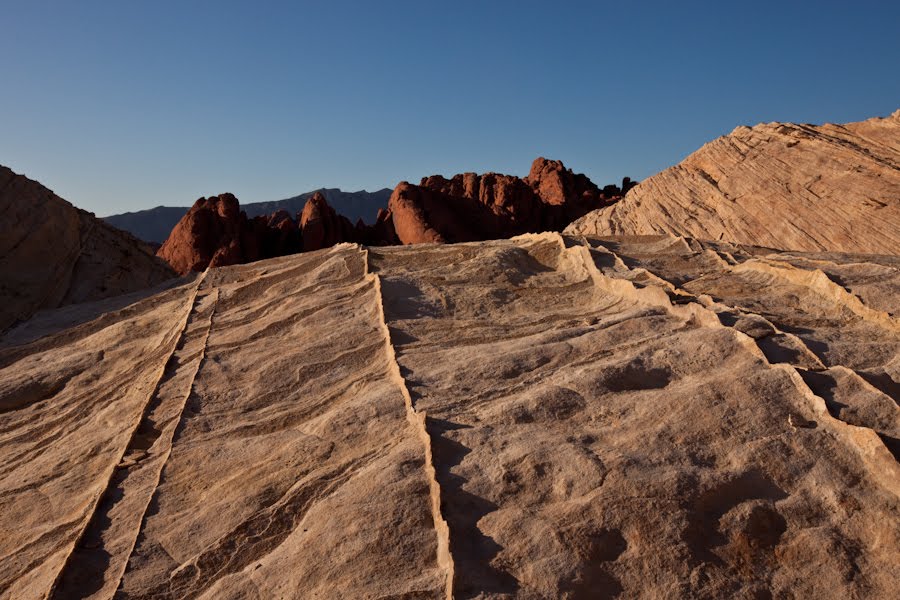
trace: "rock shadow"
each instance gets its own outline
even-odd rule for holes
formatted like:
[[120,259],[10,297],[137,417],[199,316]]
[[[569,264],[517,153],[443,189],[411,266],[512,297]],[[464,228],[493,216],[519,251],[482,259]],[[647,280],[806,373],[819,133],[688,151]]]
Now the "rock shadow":
[[491,562],[503,548],[492,538],[481,531],[478,526],[480,519],[498,508],[493,502],[464,490],[467,479],[452,472],[452,468],[460,464],[472,450],[450,437],[452,431],[469,428],[469,426],[428,417],[426,421],[426,428],[431,439],[433,462],[438,482],[441,487],[441,514],[448,523],[450,532],[450,551],[454,561],[455,569],[453,588],[455,598],[471,598],[495,594],[515,594],[519,588],[518,581],[510,574],[492,567]]
[[433,300],[426,297],[421,288],[407,280],[397,278],[381,277],[382,298],[385,313],[390,315],[390,320],[418,319],[425,317],[434,317],[440,312],[438,307],[433,304]]
[[66,564],[59,583],[50,597],[55,600],[71,600],[89,597],[102,589],[104,585],[106,573],[111,563],[112,556],[104,546],[103,534],[109,529],[112,524],[110,513],[124,497],[123,483],[128,475],[128,470],[119,468],[115,474],[110,488],[105,493],[87,528]]
[[611,367],[605,370],[598,379],[598,383],[611,392],[621,392],[662,389],[668,386],[673,378],[673,372],[666,366],[653,366],[646,364],[642,358],[638,358],[624,364]]
[[874,373],[863,371],[856,372],[868,383],[892,399],[900,406],[900,384],[892,378],[886,373]]
[[769,316],[769,320],[778,326],[784,332],[793,334],[800,338],[810,351],[814,354],[826,365],[830,365],[833,363],[828,358],[830,347],[827,342],[816,338],[817,332],[812,329],[801,327],[792,326],[779,322],[776,318]]
[[[808,370],[799,372],[806,384],[815,394],[823,399],[830,416],[852,425],[866,427],[873,430],[879,437],[896,460],[900,461],[900,440],[884,431],[883,423],[891,421],[889,417],[880,422],[877,411],[866,411],[867,417],[854,415],[851,407],[837,399],[837,381],[828,374]],[[870,383],[871,374],[857,372],[863,379]],[[885,410],[883,414],[890,411]]]
[[[775,507],[775,503],[788,497],[787,492],[780,487],[766,474],[758,470],[749,470],[734,477],[717,483],[687,503],[688,523],[683,535],[683,540],[695,559],[722,566],[725,562],[715,550],[724,546],[743,541],[753,548],[754,553],[771,552],[786,529],[786,523]],[[743,505],[745,514],[735,514],[735,519],[741,521],[731,528],[727,527],[724,518]]]
[[589,534],[577,553],[581,563],[578,576],[574,581],[566,582],[559,589],[568,593],[571,600],[606,600],[620,597],[624,590],[619,580],[610,573],[610,563],[614,562],[627,550],[628,544],[618,529],[600,529]]

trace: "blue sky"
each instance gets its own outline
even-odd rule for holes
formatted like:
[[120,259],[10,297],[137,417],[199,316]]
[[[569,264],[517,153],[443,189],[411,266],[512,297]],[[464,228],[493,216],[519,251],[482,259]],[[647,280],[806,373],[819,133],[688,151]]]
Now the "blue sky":
[[231,191],[243,202],[273,200],[320,187],[372,190],[431,174],[489,170],[524,175],[537,155],[557,158],[601,185],[629,176],[641,179],[677,162],[705,142],[740,125],[765,121],[842,122],[886,115],[900,107],[900,2],[813,2],[427,2],[192,2],[57,2],[0,0],[2,79],[0,86],[0,163],[41,182],[78,206],[103,215],[161,205],[190,205],[197,197]]

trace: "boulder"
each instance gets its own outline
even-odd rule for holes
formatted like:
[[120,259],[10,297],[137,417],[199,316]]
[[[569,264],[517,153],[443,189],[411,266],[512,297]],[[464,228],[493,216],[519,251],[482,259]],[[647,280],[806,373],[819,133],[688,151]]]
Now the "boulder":
[[354,241],[356,237],[354,227],[347,218],[337,214],[333,208],[329,206],[324,196],[319,192],[315,192],[313,196],[307,201],[299,218],[299,223],[302,239],[302,246],[304,251],[310,251],[332,246],[338,243]]

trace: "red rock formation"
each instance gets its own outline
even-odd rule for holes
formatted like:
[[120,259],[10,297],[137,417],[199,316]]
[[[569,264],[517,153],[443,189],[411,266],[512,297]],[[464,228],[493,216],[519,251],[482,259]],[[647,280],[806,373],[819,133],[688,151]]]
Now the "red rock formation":
[[529,174],[525,180],[547,205],[561,205],[580,200],[596,200],[600,195],[600,190],[584,174],[574,174],[570,169],[566,169],[561,161],[550,160],[540,157],[533,162]]
[[338,214],[328,204],[321,192],[316,192],[306,203],[299,218],[303,250],[310,251],[332,246],[338,243],[356,240],[355,229],[348,219]]
[[421,182],[421,186],[453,198],[451,202],[466,213],[462,220],[467,229],[471,229],[470,235],[476,239],[499,237],[506,237],[538,228],[543,220],[541,203],[525,180],[512,176],[493,173],[487,173],[479,176],[473,173],[465,173],[448,180],[439,175],[425,178]]
[[367,225],[360,220],[355,227],[355,240],[359,243],[372,246],[395,245],[401,244],[395,230],[391,212],[384,207],[378,210],[375,224],[371,226]]
[[[525,178],[493,173],[482,174],[466,173],[447,179],[439,175],[423,178],[418,186],[402,181],[392,193],[387,210],[380,210],[375,224],[370,226],[360,221],[355,226],[331,207],[319,191],[311,197],[295,221],[285,210],[248,220],[232,194],[198,200],[173,230],[158,254],[181,273],[299,252],[316,250],[344,242],[354,242],[369,245],[460,242],[503,238],[529,232],[560,230],[572,221],[595,209],[614,202],[623,192],[615,184],[600,189],[585,176],[566,169],[562,162],[538,158]],[[632,185],[627,177],[622,187]]]
[[266,228],[266,233],[264,237],[262,252],[265,256],[276,256],[300,252],[302,248],[301,237],[298,221],[294,219],[287,210],[278,210],[265,218]]
[[479,224],[476,220],[469,217],[465,210],[461,210],[458,198],[424,186],[416,186],[402,181],[395,189],[389,201],[389,207],[395,232],[400,242],[404,244],[421,243],[436,243],[469,241],[475,238],[471,234],[473,226]]
[[[533,162],[529,175],[525,178],[493,173],[482,174],[464,173],[447,179],[439,175],[423,178],[418,187],[402,181],[388,203],[398,239],[404,244],[428,242],[455,242],[502,238],[529,232],[560,230],[572,221],[595,209],[616,201],[623,193],[615,184],[600,189],[583,174],[575,174],[561,162],[539,158]],[[630,185],[629,178],[622,182]]]
[[278,211],[267,217],[259,216],[249,220],[240,209],[238,200],[231,194],[199,199],[175,227],[158,252],[176,271],[182,274],[207,268],[244,263],[304,251],[321,249],[342,242],[364,240],[371,244],[392,243],[393,228],[384,225],[391,222],[387,214],[373,227],[354,228],[346,218],[337,214],[317,192],[307,203],[295,221],[286,211]]
[[156,254],[170,264],[178,273],[183,274],[193,271],[201,271],[210,266],[219,266],[244,262],[241,231],[248,226],[246,216],[240,212],[238,200],[234,195],[228,193],[217,196],[198,199],[176,226]]

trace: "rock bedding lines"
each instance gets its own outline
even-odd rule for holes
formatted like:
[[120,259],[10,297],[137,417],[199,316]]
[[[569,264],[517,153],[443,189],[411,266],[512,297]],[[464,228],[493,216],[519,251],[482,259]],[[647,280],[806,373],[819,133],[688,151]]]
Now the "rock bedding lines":
[[623,200],[585,215],[565,228],[567,233],[590,235],[635,235],[666,234],[808,252],[829,251],[900,254],[900,130],[900,110],[887,117],[846,124],[809,125],[777,122],[738,127],[728,135],[709,142],[681,162],[649,178],[630,191]]
[[191,309],[177,347],[169,359],[162,378],[107,488],[75,550],[60,574],[50,596],[60,598],[86,597],[107,598],[114,594],[125,570],[125,561],[133,549],[145,514],[159,483],[163,468],[169,456],[199,369],[204,359],[219,293],[217,289],[203,289],[205,272],[197,284]]
[[14,327],[0,341],[0,598],[471,598],[702,597],[887,597],[898,581],[899,534],[877,524],[893,522],[900,508],[898,383],[900,379],[897,291],[900,264],[888,256],[788,252],[669,236],[589,237],[532,234],[490,242],[369,248],[344,243],[327,250],[209,270],[199,278],[71,327],[52,327],[52,314],[43,316],[46,336]]

